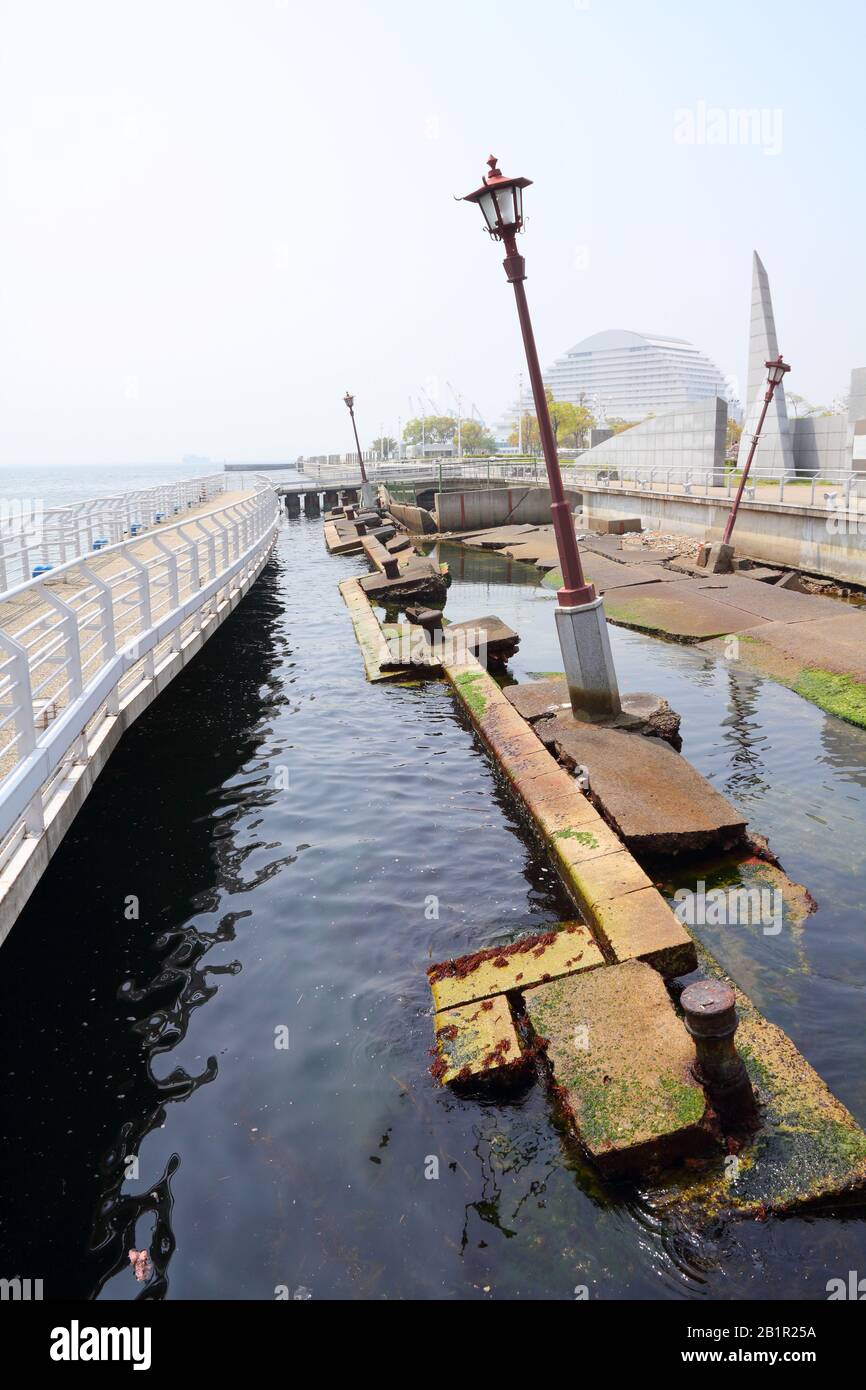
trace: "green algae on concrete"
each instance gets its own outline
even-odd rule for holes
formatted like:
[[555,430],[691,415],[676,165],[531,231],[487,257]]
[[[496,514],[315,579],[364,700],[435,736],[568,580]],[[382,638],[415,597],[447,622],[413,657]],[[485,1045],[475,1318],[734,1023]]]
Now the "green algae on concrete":
[[[445,671],[502,771],[507,775],[546,844],[565,887],[602,946],[609,940],[600,922],[614,899],[621,904],[618,919],[620,933],[627,938],[626,958],[641,957],[668,976],[695,968],[693,941],[666,905],[647,914],[638,891],[652,887],[650,879],[570,777],[547,750],[490,676],[475,661],[458,666],[445,665]],[[484,697],[470,701],[470,692]]]
[[589,848],[595,849],[599,847],[599,842],[595,836],[589,831],[580,831],[569,828],[557,830],[553,834],[553,839],[572,839]]
[[760,626],[764,620],[715,598],[713,590],[700,591],[694,584],[694,592],[671,593],[672,585],[638,585],[632,588],[615,588],[605,598],[605,613],[612,623],[684,643],[697,643],[714,637],[725,636]]
[[[861,728],[866,728],[866,618],[861,609],[851,609],[838,618],[796,623],[770,623],[753,632],[739,635],[738,659],[748,668],[781,684],[828,713]],[[731,656],[720,641],[707,641],[703,647],[714,655]]]
[[795,692],[825,711],[861,728],[866,728],[866,686],[849,676],[816,668],[805,668],[790,686]]
[[545,1049],[563,1109],[585,1150],[604,1172],[642,1171],[648,1164],[707,1150],[714,1142],[701,1127],[706,1108],[705,1096],[690,1074],[695,1055],[692,1041],[676,1014],[661,979],[649,965],[634,961],[529,989],[524,996],[529,1022]]
[[476,672],[466,671],[455,676],[454,681],[459,693],[473,715],[479,719],[485,714],[488,702],[483,683],[479,684],[487,674],[482,670]]
[[[849,1197],[866,1198],[866,1134],[782,1030],[763,1017],[746,994],[730,981],[736,992],[740,1024],[735,1040],[759,1099],[760,1129],[738,1152],[711,1161],[703,1173],[669,1173],[653,1199],[662,1207],[683,1206],[695,1217],[711,1218],[719,1212],[755,1217]],[[715,959],[699,947],[703,972],[713,978],[728,979]]]

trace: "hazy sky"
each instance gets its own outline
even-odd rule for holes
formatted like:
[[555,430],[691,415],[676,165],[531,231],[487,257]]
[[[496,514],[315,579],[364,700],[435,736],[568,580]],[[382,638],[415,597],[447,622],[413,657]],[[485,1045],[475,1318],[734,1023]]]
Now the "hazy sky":
[[[512,293],[476,209],[451,200],[479,183],[488,153],[536,182],[526,197],[528,285],[542,359],[547,363],[590,332],[617,327],[690,338],[741,384],[745,377],[752,247],[759,249],[770,275],[782,351],[794,365],[788,388],[823,404],[847,388],[850,367],[866,365],[864,250],[865,8],[860,0],[758,5],[755,0],[436,0],[0,0],[0,464],[173,461],[188,453],[256,461],[351,448],[343,393],[353,389],[363,438],[395,429],[423,385],[447,407],[449,380],[492,421],[513,397],[521,353]],[[760,110],[754,131],[727,126],[731,110]]]

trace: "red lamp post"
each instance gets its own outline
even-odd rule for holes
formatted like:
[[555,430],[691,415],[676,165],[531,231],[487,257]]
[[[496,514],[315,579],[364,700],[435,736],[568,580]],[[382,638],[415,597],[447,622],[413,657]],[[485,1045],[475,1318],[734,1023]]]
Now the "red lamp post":
[[558,592],[560,605],[568,607],[593,602],[596,597],[594,587],[585,581],[569,504],[565,499],[556,443],[549,412],[524,284],[526,278],[525,260],[518,252],[515,235],[523,229],[522,191],[533,182],[525,178],[505,178],[498,168],[496,157],[492,156],[487,161],[490,169],[481,186],[462,200],[479,204],[491,237],[502,242],[507,254],[503,264],[509,281],[513,285],[551,495],[551,511],[564,585]]
[[368,482],[362,455],[354,413],[354,397],[348,391],[344,397],[344,401],[349,411],[351,417],[356,445],[357,453],[361,476],[362,484],[366,486]]
[[729,545],[740,505],[767,413],[776,388],[783,380],[785,374],[792,369],[790,365],[785,363],[780,353],[779,358],[765,362],[768,372],[768,384],[762,408],[737,493],[732,506],[723,537],[722,544]]
[[578,719],[593,721],[614,718],[622,712],[602,602],[592,585],[585,580],[570,507],[565,497],[558,456],[525,290],[525,261],[517,249],[516,236],[523,228],[523,190],[532,183],[526,178],[507,178],[500,172],[495,155],[488,159],[489,170],[480,187],[462,199],[480,206],[490,238],[502,242],[506,251],[504,266],[507,278],[513,286],[551,495],[551,512],[563,582],[558,592],[557,626],[573,712]]

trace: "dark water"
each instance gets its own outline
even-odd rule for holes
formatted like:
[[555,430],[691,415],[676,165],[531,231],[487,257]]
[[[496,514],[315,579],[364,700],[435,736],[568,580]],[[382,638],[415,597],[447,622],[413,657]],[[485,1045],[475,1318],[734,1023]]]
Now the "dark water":
[[[427,1075],[432,1037],[425,965],[570,915],[572,910],[443,685],[409,689],[367,685],[336,581],[363,566],[325,555],[319,521],[284,522],[277,557],[248,599],[123,741],[0,955],[0,1043],[4,1140],[0,1148],[0,1275],[43,1278],[47,1296],[134,1298],[143,1292],[128,1269],[127,1249],[151,1247],[158,1272],[145,1297],[271,1299],[280,1285],[321,1298],[571,1298],[577,1284],[604,1298],[824,1298],[826,1281],[866,1267],[866,1228],[856,1212],[686,1229],[658,1219],[649,1196],[629,1187],[604,1189],[561,1144],[539,1086],[504,1104],[480,1105],[438,1090]],[[780,689],[687,650],[614,630],[615,654],[623,687],[663,692],[684,716],[685,753],[767,833],[790,875],[808,885],[822,906],[801,932],[770,939],[749,928],[707,929],[706,940],[768,1014],[784,1026],[862,1122],[866,1120],[863,895],[866,738]],[[449,616],[501,615],[522,633],[516,674],[559,667],[550,603],[530,570],[453,550]],[[125,916],[131,896],[140,899],[139,921]],[[424,1176],[438,1157],[439,1180]]]

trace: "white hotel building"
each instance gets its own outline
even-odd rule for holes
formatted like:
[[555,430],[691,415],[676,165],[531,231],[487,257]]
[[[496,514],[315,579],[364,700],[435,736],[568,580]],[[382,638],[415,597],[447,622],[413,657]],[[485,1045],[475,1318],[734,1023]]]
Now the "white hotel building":
[[716,395],[726,398],[728,390],[724,377],[712,361],[691,344],[681,339],[616,330],[611,330],[590,336],[572,348],[544,372],[544,379],[557,399],[598,404],[600,414],[632,421],[641,420],[649,414],[687,407],[692,402]]
[[[687,340],[611,329],[583,339],[543,372],[544,381],[556,399],[587,405],[601,426],[607,418],[619,418],[632,422],[671,410],[687,408],[690,403],[717,396],[730,401],[729,385],[714,363]],[[505,437],[514,426],[518,408],[515,403],[499,425]],[[524,397],[523,410],[532,409],[528,393]]]

